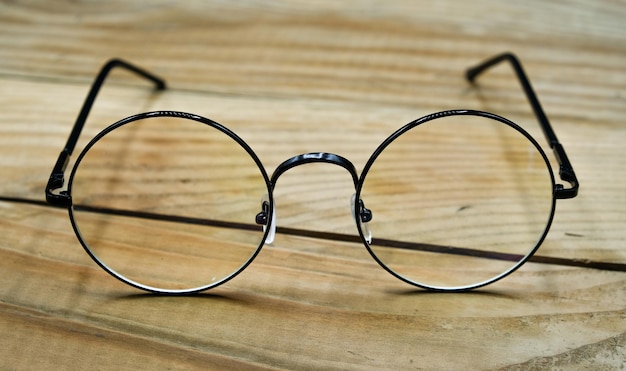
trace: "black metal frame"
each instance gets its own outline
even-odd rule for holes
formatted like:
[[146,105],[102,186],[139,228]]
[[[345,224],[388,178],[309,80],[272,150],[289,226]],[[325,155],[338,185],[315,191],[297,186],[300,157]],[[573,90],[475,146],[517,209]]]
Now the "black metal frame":
[[[139,114],[121,120],[105,129],[90,141],[78,157],[71,172],[66,191],[65,186],[65,171],[93,104],[109,72],[114,68],[124,68],[152,82],[158,91],[167,88],[164,80],[153,74],[119,59],[114,59],[105,64],[94,81],[68,139],[55,164],[45,189],[46,200],[49,205],[67,208],[75,233],[86,251],[100,266],[115,277],[128,284],[148,291],[170,294],[183,294],[202,291],[224,283],[243,271],[259,253],[270,231],[268,226],[256,251],[240,269],[224,279],[206,286],[185,290],[164,290],[145,286],[119,275],[96,257],[82,239],[74,219],[72,208],[81,206],[72,204],[71,192],[73,176],[85,153],[101,138],[114,129],[140,119],[151,117],[179,117],[197,121],[212,127],[227,135],[244,148],[257,164],[266,182],[269,196],[256,218],[257,224],[272,226],[274,205],[272,192],[281,174],[294,167],[315,162],[334,164],[347,170],[352,177],[356,192],[356,200],[353,213],[359,217],[356,223],[360,238],[374,259],[386,270],[403,281],[426,289],[445,291],[459,291],[473,289],[496,281],[510,274],[531,258],[547,235],[555,210],[555,199],[574,198],[578,194],[579,183],[563,147],[558,140],[544,111],[518,59],[512,53],[502,53],[466,71],[466,78],[473,83],[478,76],[491,67],[505,61],[511,64],[558,163],[560,180],[570,183],[570,188],[555,183],[549,160],[537,142],[524,130],[513,122],[494,114],[475,110],[449,110],[425,116],[403,126],[386,139],[373,153],[360,176],[349,160],[336,154],[321,152],[307,153],[294,156],[280,164],[269,178],[257,156],[243,140],[227,128],[209,119],[188,113],[172,111],[158,111]],[[487,257],[491,259],[512,260],[519,262],[503,274],[484,282],[456,288],[442,288],[425,286],[402,277],[387,267],[370,248],[363,225],[372,219],[372,212],[367,209],[360,198],[361,188],[371,166],[383,150],[403,133],[432,119],[455,115],[469,115],[486,117],[510,126],[524,135],[534,145],[544,158],[553,183],[553,198],[551,214],[543,234],[533,250],[525,256],[511,256],[460,248],[445,248],[445,253]],[[212,220],[187,218],[178,216],[99,208],[89,211],[118,215],[131,215],[135,217],[245,229],[255,228],[254,224],[248,225],[228,223]],[[377,244],[399,248],[444,252],[441,246],[376,239]],[[317,235],[346,240],[353,240],[346,236],[320,232],[300,231],[302,235]]]

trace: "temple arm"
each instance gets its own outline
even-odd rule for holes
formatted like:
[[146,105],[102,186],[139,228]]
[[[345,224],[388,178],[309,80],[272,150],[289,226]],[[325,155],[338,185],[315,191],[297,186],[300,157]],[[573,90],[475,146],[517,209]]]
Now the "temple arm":
[[67,206],[68,202],[68,197],[63,194],[57,194],[53,192],[58,190],[64,186],[64,173],[70,157],[74,149],[87,118],[97,96],[106,78],[111,70],[116,67],[123,68],[153,82],[158,90],[163,90],[166,86],[164,80],[146,71],[124,61],[117,59],[113,59],[104,65],[95,79],[87,96],[64,148],[61,152],[53,169],[46,187],[46,201],[50,204],[56,206]]
[[555,198],[562,199],[572,198],[576,196],[578,192],[579,184],[576,175],[563,147],[557,138],[547,117],[544,112],[535,92],[533,90],[529,80],[523,69],[521,64],[517,57],[510,53],[503,53],[487,60],[478,65],[467,70],[466,75],[467,79],[473,83],[476,77],[491,67],[504,61],[510,62],[514,70],[548,142],[554,153],[559,165],[559,172],[560,178],[570,184],[570,188],[564,188],[562,184],[557,184],[555,191]]

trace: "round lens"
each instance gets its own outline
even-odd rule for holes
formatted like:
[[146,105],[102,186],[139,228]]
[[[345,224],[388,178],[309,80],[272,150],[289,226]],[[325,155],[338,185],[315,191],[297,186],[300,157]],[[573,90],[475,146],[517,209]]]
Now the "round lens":
[[372,213],[372,220],[366,225],[372,237],[371,243],[367,243],[366,226],[359,223],[358,228],[374,258],[386,269],[399,278],[417,286],[434,289],[462,290],[477,287],[494,281],[513,271],[531,256],[547,233],[554,210],[554,178],[545,154],[531,137],[515,124],[498,116],[476,111],[451,111],[425,117],[402,128],[382,144],[366,165],[356,195]]
[[256,255],[263,244],[264,234],[262,226],[255,222],[255,216],[262,210],[261,199],[269,193],[267,176],[253,152],[233,133],[211,121],[197,116],[170,112],[137,115],[112,125],[91,141],[80,155],[72,172],[69,187],[72,203],[70,217],[81,243],[98,264],[118,278],[132,285],[152,291],[169,292],[192,292],[219,285],[240,272]]

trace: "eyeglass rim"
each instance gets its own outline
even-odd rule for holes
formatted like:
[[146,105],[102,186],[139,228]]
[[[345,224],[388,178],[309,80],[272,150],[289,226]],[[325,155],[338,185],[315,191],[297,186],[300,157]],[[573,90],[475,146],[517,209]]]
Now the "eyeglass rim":
[[[556,199],[554,192],[555,178],[548,157],[535,139],[520,126],[505,118],[492,113],[475,110],[449,110],[430,114],[417,119],[401,127],[385,139],[370,156],[355,185],[356,199],[360,199],[361,192],[367,175],[371,167],[382,152],[398,138],[408,131],[424,123],[440,118],[465,115],[483,117],[500,122],[516,130],[532,143],[544,160],[548,171],[553,189],[550,214],[543,232],[533,249],[513,266],[504,272],[490,279],[481,282],[463,286],[451,287],[429,285],[414,281],[405,277],[391,269],[376,255],[368,242],[358,217],[355,222],[360,239],[371,256],[381,267],[398,279],[414,286],[433,291],[467,291],[487,285],[506,277],[527,262],[539,248],[548,234],[555,213]],[[264,179],[270,206],[270,210],[274,210],[273,189],[275,185],[271,181],[260,159],[248,144],[230,129],[212,120],[198,115],[175,111],[155,111],[133,115],[120,120],[104,129],[91,139],[78,156],[70,174],[67,191],[71,201],[74,177],[79,166],[86,153],[101,139],[110,132],[122,126],[139,120],[160,117],[167,117],[193,120],[207,125],[225,134],[242,147],[255,162]],[[248,267],[260,252],[271,229],[266,228],[258,246],[248,259],[235,271],[218,281],[209,284],[187,289],[167,289],[149,286],[132,280],[111,268],[97,257],[91,250],[81,234],[73,213],[72,202],[68,208],[69,217],[76,236],[86,252],[101,268],[119,280],[134,287],[155,293],[176,294],[187,294],[204,291],[221,285],[232,279]],[[269,212],[267,225],[271,225],[274,212]],[[355,215],[359,215],[359,203],[355,203],[354,210]]]
[[[152,111],[133,115],[122,119],[108,126],[91,139],[80,152],[72,168],[68,182],[67,193],[69,197],[68,212],[72,227],[81,245],[88,255],[105,271],[117,279],[129,285],[152,293],[178,295],[192,294],[208,290],[221,285],[231,280],[247,268],[260,252],[270,231],[269,227],[265,228],[259,244],[251,255],[238,269],[219,280],[206,285],[182,289],[167,289],[148,285],[137,282],[119,273],[96,256],[82,236],[74,215],[72,196],[74,177],[84,157],[95,144],[106,135],[114,130],[131,123],[145,119],[164,117],[186,119],[198,122],[213,128],[228,136],[243,148],[254,161],[263,177],[267,191],[270,210],[274,208],[274,203],[270,179],[258,156],[244,140],[228,128],[214,121],[199,115],[176,111]],[[273,213],[269,213],[268,226],[272,221]]]
[[[468,291],[491,284],[509,275],[514,272],[531,259],[546,238],[552,224],[556,210],[556,196],[557,186],[551,164],[545,152],[536,140],[525,130],[519,125],[510,120],[496,114],[477,110],[447,110],[426,115],[407,124],[397,130],[383,141],[375,150],[366,163],[358,179],[355,196],[357,200],[361,200],[361,192],[368,173],[374,163],[381,153],[393,142],[408,131],[422,124],[441,118],[456,116],[471,116],[488,118],[506,125],[517,131],[532,143],[543,159],[550,177],[552,187],[551,208],[545,227],[534,247],[519,261],[507,270],[487,280],[467,285],[450,287],[424,284],[407,278],[390,268],[376,255],[368,241],[362,228],[362,224],[359,220],[355,220],[356,225],[360,238],[368,252],[379,265],[393,276],[410,285],[431,291],[448,292],[457,292]],[[353,212],[358,213],[359,205],[356,203]]]

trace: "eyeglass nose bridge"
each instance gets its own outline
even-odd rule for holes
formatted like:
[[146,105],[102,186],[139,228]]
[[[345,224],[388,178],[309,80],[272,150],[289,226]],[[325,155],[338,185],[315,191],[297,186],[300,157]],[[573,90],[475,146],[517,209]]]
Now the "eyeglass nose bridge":
[[[292,157],[281,163],[275,170],[271,177],[270,182],[271,191],[273,191],[278,178],[287,171],[298,166],[311,163],[327,163],[336,165],[342,167],[348,171],[352,177],[353,183],[356,189],[359,181],[356,169],[352,162],[342,156],[335,154],[323,152],[309,152]],[[273,242],[276,228],[276,209],[269,211],[269,201],[264,198],[261,207],[261,212],[256,215],[256,223],[270,229],[265,242],[269,244]],[[358,212],[359,220],[357,220],[357,214],[355,214],[354,195],[351,203],[353,216],[358,223],[367,230],[366,240],[371,240],[371,235],[365,224],[372,220],[372,211],[366,208],[362,200],[358,200]],[[272,214],[271,225],[268,225],[270,211]]]
[[342,167],[348,171],[352,177],[356,189],[358,182],[358,175],[355,166],[349,160],[342,156],[330,153],[322,152],[310,152],[291,157],[279,165],[273,173],[270,181],[272,189],[272,191],[278,179],[282,174],[291,169],[298,166],[311,163],[327,163],[336,165]]

